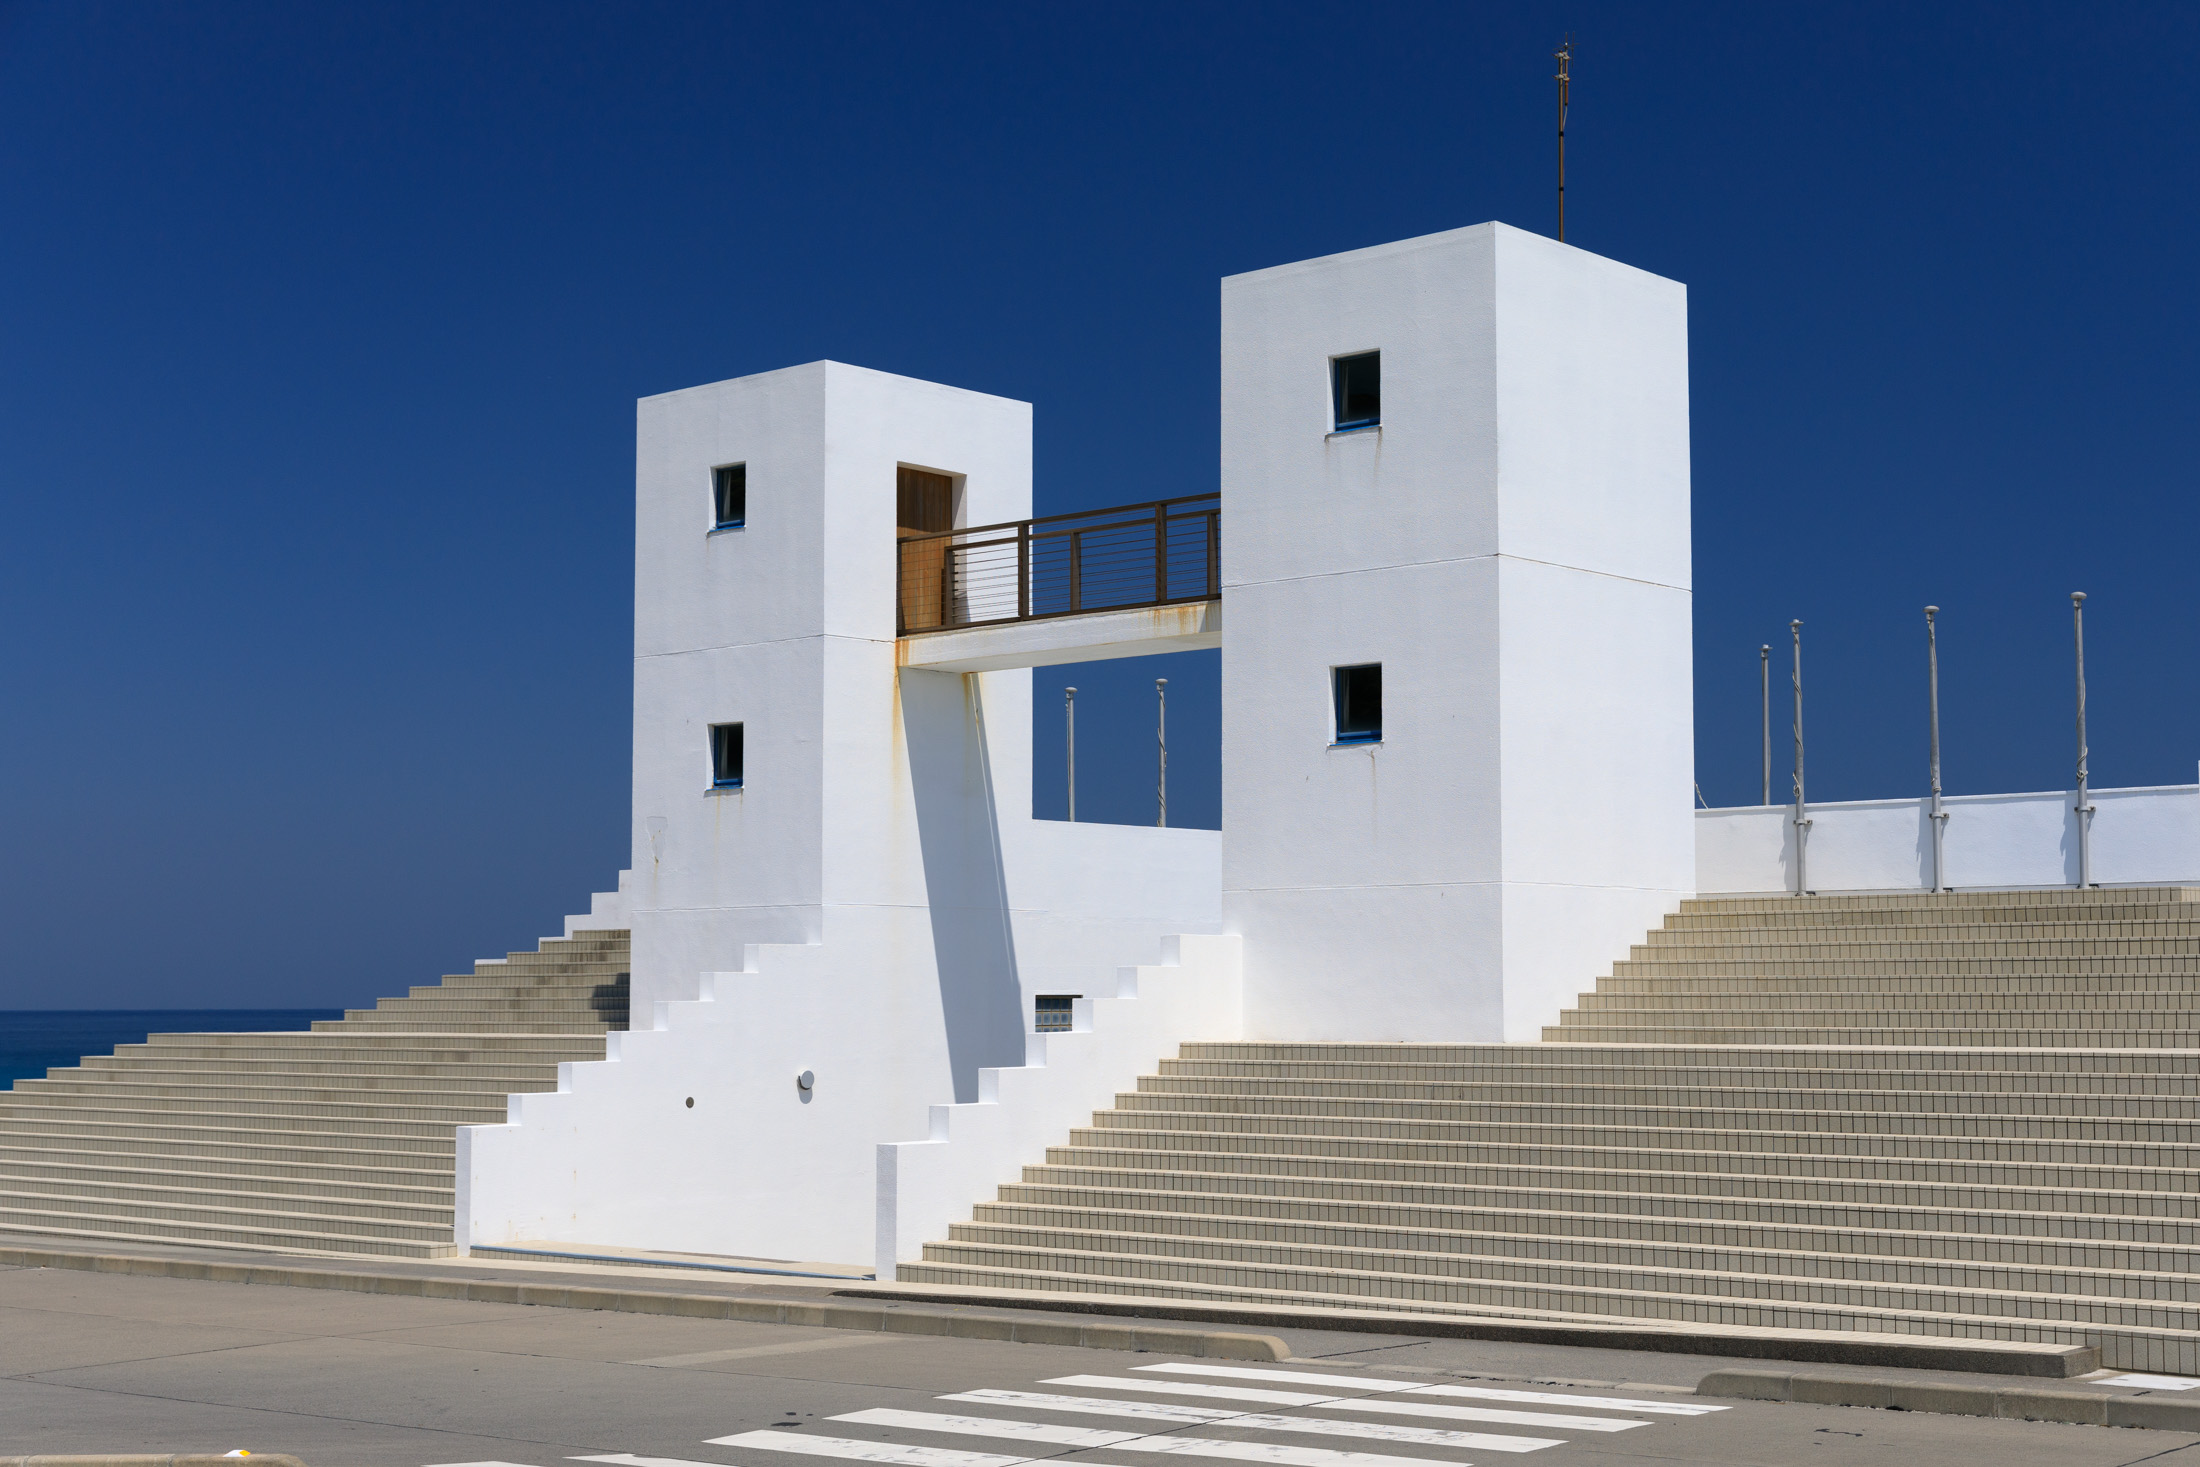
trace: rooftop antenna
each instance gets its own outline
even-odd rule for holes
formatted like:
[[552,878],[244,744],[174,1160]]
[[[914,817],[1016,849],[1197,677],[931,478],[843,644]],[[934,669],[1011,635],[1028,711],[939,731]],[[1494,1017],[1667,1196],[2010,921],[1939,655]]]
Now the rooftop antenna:
[[1558,103],[1558,224],[1557,237],[1560,242],[1565,241],[1565,129],[1570,96],[1570,65],[1572,58],[1572,44],[1570,33],[1553,56],[1559,64],[1556,75]]

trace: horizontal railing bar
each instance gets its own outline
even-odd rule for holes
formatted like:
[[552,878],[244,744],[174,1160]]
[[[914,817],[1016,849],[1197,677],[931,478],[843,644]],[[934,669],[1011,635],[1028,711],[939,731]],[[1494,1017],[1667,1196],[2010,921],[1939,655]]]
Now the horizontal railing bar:
[[[1001,531],[1013,531],[1020,527],[1092,520],[1107,516],[1121,516],[1137,511],[1149,511],[1147,520],[1127,522],[1151,524],[1150,511],[1171,506],[1197,504],[1219,505],[1219,492],[1203,495],[1187,496],[1082,512],[1069,513],[934,532],[904,535],[899,543],[905,544]],[[1084,533],[1115,528],[1119,524],[1097,524],[1071,527]],[[1177,511],[1169,518],[1190,519],[1212,511]],[[1042,532],[1049,536],[1066,535],[1070,530]]]

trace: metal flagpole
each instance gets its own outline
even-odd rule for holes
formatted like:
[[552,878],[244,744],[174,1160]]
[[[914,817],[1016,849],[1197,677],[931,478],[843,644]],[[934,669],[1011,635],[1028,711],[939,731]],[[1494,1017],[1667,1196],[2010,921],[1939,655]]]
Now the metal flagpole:
[[1760,682],[1762,737],[1762,781],[1761,804],[1770,806],[1771,770],[1771,749],[1769,711],[1769,643],[1760,646]]
[[1937,675],[1937,634],[1935,620],[1939,607],[1928,605],[1924,609],[1928,629],[1930,760],[1932,867],[1932,891],[1938,893],[1946,890],[1944,871],[1944,826],[1947,816],[1942,807],[1942,787]]
[[1158,782],[1157,788],[1158,798],[1157,827],[1167,827],[1166,763],[1166,678],[1156,679],[1157,701],[1157,737],[1159,757]]
[[1560,67],[1555,78],[1558,88],[1558,224],[1557,237],[1560,242],[1565,241],[1565,130],[1570,97],[1570,64],[1572,57],[1572,45],[1570,35],[1554,55]]
[[2086,690],[2083,636],[2083,605],[2085,592],[2070,593],[2073,609],[2076,658],[2076,682],[2077,796],[2075,809],[2078,817],[2079,887],[2092,887],[2090,851],[2090,816],[2095,812],[2088,799],[2088,748],[2086,722]]
[[1793,685],[1794,703],[1794,767],[1793,771],[1796,868],[1796,895],[1809,895],[1810,891],[1806,873],[1806,836],[1811,823],[1807,816],[1804,773],[1803,690],[1801,668],[1800,619],[1791,621],[1794,655]]
[[1065,708],[1068,820],[1074,824],[1076,817],[1075,738],[1074,721],[1074,699],[1077,689],[1073,686],[1065,688]]

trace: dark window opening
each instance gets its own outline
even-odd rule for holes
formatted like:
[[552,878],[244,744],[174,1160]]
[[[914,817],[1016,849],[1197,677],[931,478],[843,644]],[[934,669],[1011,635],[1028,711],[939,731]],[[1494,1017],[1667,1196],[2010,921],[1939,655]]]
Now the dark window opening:
[[943,532],[952,529],[953,480],[951,476],[901,466],[897,476],[897,527],[902,530],[919,533]]
[[714,788],[741,788],[743,784],[743,724],[713,724],[710,729],[713,781]]
[[1380,421],[1380,352],[1369,352],[1332,359],[1334,426],[1339,431],[1378,425]]
[[1037,995],[1035,999],[1035,1032],[1069,1032],[1073,1025],[1073,1005],[1077,995]]
[[1333,668],[1335,715],[1335,742],[1339,744],[1380,742],[1382,738],[1382,711],[1381,664],[1369,664]]
[[717,467],[713,470],[716,524],[720,528],[745,526],[745,492],[746,464]]

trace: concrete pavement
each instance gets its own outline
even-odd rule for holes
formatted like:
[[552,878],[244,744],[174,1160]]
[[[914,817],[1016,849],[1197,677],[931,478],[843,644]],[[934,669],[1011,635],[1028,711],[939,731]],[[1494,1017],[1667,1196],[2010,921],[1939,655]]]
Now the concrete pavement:
[[468,1462],[560,1467],[579,1457],[636,1467],[651,1460],[733,1467],[801,1467],[804,1456],[940,1467],[1001,1467],[1056,1456],[1137,1467],[1157,1454],[1223,1457],[1297,1467],[1447,1467],[1515,1461],[1607,1467],[1654,1463],[1992,1463],[2004,1467],[2200,1462],[2200,1435],[1779,1403],[1700,1400],[1688,1392],[1706,1372],[1742,1362],[1671,1354],[1303,1331],[1286,1334],[1296,1358],[1273,1365],[1075,1348],[24,1268],[0,1271],[0,1454],[249,1450],[294,1453],[313,1467],[427,1467]]

